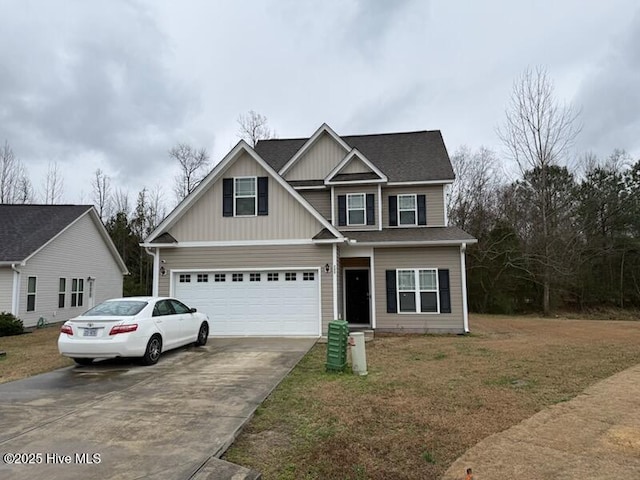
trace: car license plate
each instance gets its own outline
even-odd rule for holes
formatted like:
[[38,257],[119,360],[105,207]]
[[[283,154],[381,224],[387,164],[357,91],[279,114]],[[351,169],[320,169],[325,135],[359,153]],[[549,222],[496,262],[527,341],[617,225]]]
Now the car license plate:
[[97,335],[97,328],[85,328],[84,331],[83,336],[94,337],[98,336]]

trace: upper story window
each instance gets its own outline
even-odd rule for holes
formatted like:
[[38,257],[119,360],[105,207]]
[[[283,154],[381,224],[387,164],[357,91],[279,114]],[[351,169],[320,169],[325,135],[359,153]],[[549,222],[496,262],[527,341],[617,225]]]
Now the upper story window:
[[256,177],[241,177],[234,179],[234,208],[236,216],[252,216],[256,215],[257,201]]
[[398,195],[398,215],[399,225],[416,225],[417,213],[417,206],[416,195]]
[[427,225],[427,216],[426,195],[422,194],[402,194],[400,195],[389,195],[388,200],[389,226],[404,226]]
[[268,177],[245,176],[245,177],[223,178],[223,192],[222,204],[224,217],[248,217],[268,215],[268,187],[269,181]]
[[354,225],[365,225],[366,210],[365,207],[365,194],[361,193],[357,194],[347,194],[347,225],[351,226]]

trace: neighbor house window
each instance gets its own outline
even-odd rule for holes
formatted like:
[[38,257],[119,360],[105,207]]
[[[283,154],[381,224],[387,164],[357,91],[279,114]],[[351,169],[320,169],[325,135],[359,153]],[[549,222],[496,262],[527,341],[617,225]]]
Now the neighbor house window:
[[197,282],[200,283],[207,283],[208,281],[208,274],[197,274]]
[[242,177],[234,179],[234,196],[235,216],[252,216],[256,215],[257,194],[256,191],[256,177]]
[[438,294],[438,278],[436,269],[406,269],[401,270],[397,270],[397,289],[399,312],[404,313],[435,313],[439,312]]
[[84,279],[80,278],[72,278],[71,299],[71,307],[78,307],[83,306],[84,283]]
[[347,194],[347,225],[365,225],[366,221],[365,194]]
[[27,311],[35,311],[36,305],[37,277],[28,277],[27,294]]
[[267,276],[267,281],[278,281],[279,274],[277,273],[268,273]]
[[59,278],[59,287],[58,304],[58,308],[64,308],[65,306],[66,284],[66,278]]
[[398,217],[400,225],[416,225],[417,213],[417,206],[416,195],[398,195]]

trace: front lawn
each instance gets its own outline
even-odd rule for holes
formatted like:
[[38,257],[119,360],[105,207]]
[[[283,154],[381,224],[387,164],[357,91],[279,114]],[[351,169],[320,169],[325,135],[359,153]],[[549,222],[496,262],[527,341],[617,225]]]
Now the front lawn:
[[60,355],[57,348],[57,340],[60,329],[60,325],[53,325],[42,329],[35,330],[31,333],[16,336],[0,337],[0,351],[6,351],[6,356],[0,358],[0,384],[67,366],[72,365],[73,361]]
[[499,316],[471,316],[472,335],[466,336],[378,336],[366,345],[369,375],[361,378],[348,374],[337,375],[324,373],[326,346],[321,344],[314,348],[264,403],[224,458],[262,472],[265,479],[438,479],[456,458],[485,437],[508,428],[547,406],[570,399],[597,381],[640,362],[640,322],[497,317]]

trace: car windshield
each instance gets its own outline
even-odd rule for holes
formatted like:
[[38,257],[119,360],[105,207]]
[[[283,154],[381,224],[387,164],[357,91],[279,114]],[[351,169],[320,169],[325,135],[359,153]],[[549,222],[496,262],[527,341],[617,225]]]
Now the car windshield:
[[83,314],[85,316],[133,316],[139,313],[148,303],[144,301],[123,300],[121,301],[109,301],[101,303]]

